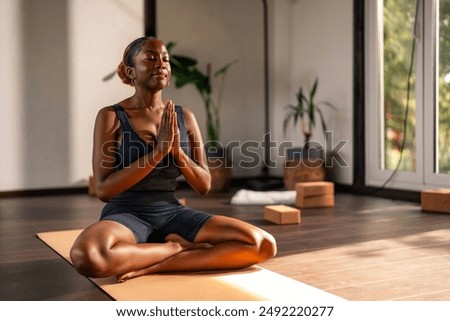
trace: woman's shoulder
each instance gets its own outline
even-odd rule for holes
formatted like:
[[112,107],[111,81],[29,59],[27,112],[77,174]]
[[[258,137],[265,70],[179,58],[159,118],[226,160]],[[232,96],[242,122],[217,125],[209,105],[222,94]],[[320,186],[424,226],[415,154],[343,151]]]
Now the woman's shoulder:
[[182,113],[185,126],[189,133],[195,130],[198,128],[197,120],[194,113],[189,107],[183,106],[182,109]]
[[110,126],[116,127],[118,120],[116,112],[117,105],[112,105],[110,106],[106,106],[99,109],[97,114],[96,121],[99,125],[99,123],[106,125],[108,127],[112,127]]
[[110,106],[105,106],[99,109],[97,115],[97,117],[106,118],[115,117],[116,115],[116,105],[112,105]]
[[184,117],[195,117],[194,113],[192,111],[189,107],[180,105],[177,105],[181,110],[183,114]]
[[123,100],[111,105],[100,108],[98,112],[98,115],[100,115],[108,117],[115,117],[116,115],[117,110],[124,110],[128,107],[130,98],[127,98]]

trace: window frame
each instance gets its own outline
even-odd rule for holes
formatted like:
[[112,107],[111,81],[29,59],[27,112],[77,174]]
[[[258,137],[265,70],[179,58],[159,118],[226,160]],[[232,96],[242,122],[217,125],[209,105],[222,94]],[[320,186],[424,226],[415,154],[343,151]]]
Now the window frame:
[[[416,172],[410,172],[398,171],[392,178],[386,187],[408,190],[421,190],[425,188],[449,187],[450,175],[434,173],[437,166],[437,156],[435,139],[437,128],[436,122],[437,116],[437,89],[436,65],[438,61],[436,36],[438,31],[437,0],[417,0],[420,1],[418,6],[415,55],[414,59],[416,76],[415,92],[416,96],[416,122],[415,135],[416,151]],[[366,185],[379,187],[389,180],[394,171],[384,168],[384,117],[383,70],[381,62],[383,61],[383,0],[365,0],[365,43],[364,47],[365,55],[365,125],[365,179]],[[434,144],[426,144],[431,140]]]

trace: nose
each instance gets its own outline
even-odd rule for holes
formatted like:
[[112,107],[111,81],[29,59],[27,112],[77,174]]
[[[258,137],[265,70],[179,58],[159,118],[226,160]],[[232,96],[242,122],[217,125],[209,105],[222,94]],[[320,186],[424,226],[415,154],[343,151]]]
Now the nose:
[[163,56],[162,58],[162,56],[158,56],[155,63],[155,67],[160,67],[160,68],[164,66]]

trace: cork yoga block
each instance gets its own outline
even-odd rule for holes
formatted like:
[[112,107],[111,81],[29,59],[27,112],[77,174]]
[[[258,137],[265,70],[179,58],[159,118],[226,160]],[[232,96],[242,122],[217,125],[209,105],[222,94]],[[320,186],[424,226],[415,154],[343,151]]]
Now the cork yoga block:
[[300,194],[300,196],[305,197],[315,196],[329,194],[334,194],[334,183],[330,182],[322,181],[318,182],[311,182],[297,183],[295,187],[297,194]]
[[330,194],[326,195],[320,195],[301,198],[303,197],[297,197],[296,200],[296,206],[300,208],[310,208],[329,207],[333,207],[335,204],[334,199],[334,195]]
[[335,205],[334,192],[334,183],[330,182],[323,181],[319,182],[312,182],[298,183],[295,185],[296,195],[296,199],[295,206],[301,208],[328,207],[332,207]]
[[450,214],[450,189],[436,189],[432,190],[423,190],[421,193],[421,207],[423,211],[429,212],[433,212],[446,213]]
[[269,205],[264,207],[264,219],[273,223],[278,224],[299,224],[301,221],[300,209],[295,208],[284,205]]

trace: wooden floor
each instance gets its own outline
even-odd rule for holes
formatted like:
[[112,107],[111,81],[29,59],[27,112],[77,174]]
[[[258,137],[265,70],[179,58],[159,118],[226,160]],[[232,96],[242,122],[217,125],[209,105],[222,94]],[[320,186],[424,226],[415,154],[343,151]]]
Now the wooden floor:
[[[278,256],[261,265],[266,268],[350,300],[450,300],[450,215],[421,212],[419,204],[378,198],[337,193],[335,208],[302,210],[302,224],[286,226],[274,225],[263,220],[263,206],[233,206],[228,203],[234,191],[201,197],[188,190],[179,190],[178,197],[187,197],[188,206],[241,219],[261,227],[273,234],[278,241]],[[0,300],[109,300],[111,299],[87,279],[77,274],[73,268],[37,238],[35,233],[48,231],[83,228],[97,220],[102,203],[95,198],[85,195],[6,198],[0,199],[0,279],[2,283],[0,290]]]

